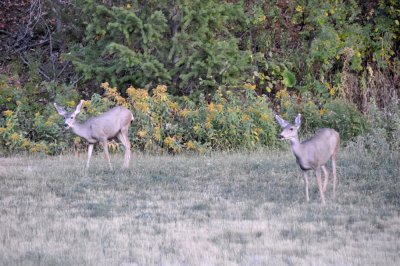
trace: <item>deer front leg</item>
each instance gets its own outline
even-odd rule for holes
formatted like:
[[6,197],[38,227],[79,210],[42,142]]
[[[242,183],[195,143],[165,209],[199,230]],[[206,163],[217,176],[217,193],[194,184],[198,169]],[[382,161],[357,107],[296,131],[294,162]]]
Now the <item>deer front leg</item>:
[[87,169],[89,168],[90,160],[92,155],[94,144],[91,144],[91,142],[88,146],[88,155],[86,167]]
[[308,179],[307,172],[305,171],[303,172],[304,174],[305,190],[306,197],[306,201],[309,202],[309,198],[308,183]]
[[325,199],[322,185],[321,174],[321,167],[319,167],[315,169],[315,172],[316,174],[318,187],[320,194],[322,204],[325,204]]

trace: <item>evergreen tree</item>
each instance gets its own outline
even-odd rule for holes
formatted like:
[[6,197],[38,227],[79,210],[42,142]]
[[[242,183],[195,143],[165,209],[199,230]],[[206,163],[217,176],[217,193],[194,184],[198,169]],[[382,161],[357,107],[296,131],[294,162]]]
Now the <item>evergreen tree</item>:
[[108,6],[92,0],[84,2],[84,12],[88,17],[84,47],[78,46],[73,49],[70,57],[77,70],[83,73],[86,79],[95,78],[99,81],[106,81],[125,89],[128,85],[150,88],[158,84],[165,84],[171,87],[175,94],[190,94],[197,90],[204,91],[211,91],[222,85],[234,85],[241,81],[244,72],[249,66],[249,54],[239,50],[237,40],[232,31],[233,25],[239,23],[245,23],[243,11],[239,5],[223,3],[215,0],[199,1],[171,0],[151,1],[136,1],[132,4],[125,3],[118,6]]

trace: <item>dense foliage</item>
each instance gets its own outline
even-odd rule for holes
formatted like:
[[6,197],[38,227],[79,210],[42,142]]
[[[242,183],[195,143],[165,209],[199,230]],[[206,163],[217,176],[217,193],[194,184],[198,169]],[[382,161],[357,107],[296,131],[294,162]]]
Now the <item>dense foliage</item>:
[[[130,135],[135,147],[145,150],[179,152],[184,150],[203,151],[215,149],[233,149],[278,145],[275,136],[278,129],[272,118],[275,111],[289,119],[299,112],[304,113],[306,134],[323,125],[339,129],[344,141],[368,130],[372,118],[371,106],[376,107],[382,119],[379,125],[390,139],[397,126],[397,100],[400,90],[399,52],[400,42],[400,3],[395,0],[382,1],[304,0],[292,1],[270,0],[225,1],[211,0],[202,1],[78,0],[55,1],[43,0],[22,0],[18,1],[1,1],[0,9],[0,150],[4,152],[37,151],[54,154],[79,144],[81,140],[61,130],[58,117],[52,106],[53,101],[72,107],[82,98],[87,99],[87,115],[94,115],[116,104],[127,104],[138,118]],[[162,87],[162,104],[156,100]],[[119,97],[110,97],[110,90]]]

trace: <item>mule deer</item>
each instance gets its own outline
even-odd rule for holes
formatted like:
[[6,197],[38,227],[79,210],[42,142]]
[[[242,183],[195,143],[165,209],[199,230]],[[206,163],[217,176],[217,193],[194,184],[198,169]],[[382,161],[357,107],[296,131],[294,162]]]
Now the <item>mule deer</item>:
[[[329,173],[325,166],[330,159],[332,159],[333,185],[333,196],[335,198],[337,177],[336,174],[336,156],[339,146],[340,138],[338,132],[329,128],[323,128],[318,130],[314,136],[307,140],[299,143],[298,133],[301,123],[301,114],[298,114],[295,120],[295,124],[293,125],[289,123],[276,114],[275,118],[283,129],[279,136],[283,140],[290,140],[292,152],[294,153],[297,163],[304,172],[305,190],[307,202],[309,199],[307,170],[314,170],[316,174],[318,186],[322,203],[325,204],[325,200],[324,193],[327,187],[329,177]],[[321,173],[321,168],[324,173],[325,179],[322,186]]]
[[115,107],[100,115],[89,119],[81,124],[76,121],[76,117],[81,110],[84,101],[82,99],[73,112],[67,112],[61,107],[54,103],[54,105],[58,113],[65,118],[64,125],[66,129],[72,128],[73,132],[77,135],[87,140],[89,144],[88,147],[88,155],[86,167],[89,168],[89,165],[94,145],[99,142],[103,147],[105,156],[108,162],[110,169],[112,169],[108,149],[108,140],[117,137],[125,148],[124,165],[125,169],[129,166],[130,156],[130,143],[128,137],[128,130],[131,123],[134,119],[131,111],[121,106]]

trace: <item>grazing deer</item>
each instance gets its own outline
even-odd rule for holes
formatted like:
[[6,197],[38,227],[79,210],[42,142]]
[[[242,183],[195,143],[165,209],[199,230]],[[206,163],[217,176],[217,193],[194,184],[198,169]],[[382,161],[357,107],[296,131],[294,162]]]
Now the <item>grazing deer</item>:
[[99,142],[103,147],[105,156],[111,169],[112,169],[108,149],[108,140],[117,137],[121,142],[125,148],[124,166],[126,169],[129,165],[130,157],[130,143],[128,137],[128,130],[131,123],[134,119],[132,112],[121,106],[112,108],[112,109],[98,116],[89,119],[81,124],[76,121],[76,117],[81,110],[84,101],[82,99],[73,112],[67,112],[61,107],[54,103],[54,105],[58,113],[65,118],[64,125],[66,129],[72,128],[73,132],[77,135],[87,140],[89,144],[88,147],[88,157],[86,166],[88,169],[94,145]]
[[[301,114],[298,114],[295,120],[295,124],[293,125],[289,123],[276,114],[275,118],[283,129],[279,136],[280,139],[285,140],[290,140],[292,151],[296,158],[297,163],[304,172],[305,190],[307,202],[309,199],[307,170],[314,170],[316,174],[318,186],[322,203],[325,204],[325,200],[324,193],[328,184],[329,173],[325,166],[330,159],[332,159],[333,183],[333,196],[335,198],[337,177],[336,174],[336,156],[339,146],[340,138],[338,132],[332,129],[326,128],[319,129],[313,137],[300,143],[298,137],[298,133],[301,123]],[[321,174],[321,169],[323,170],[325,177],[324,183],[322,187]]]

